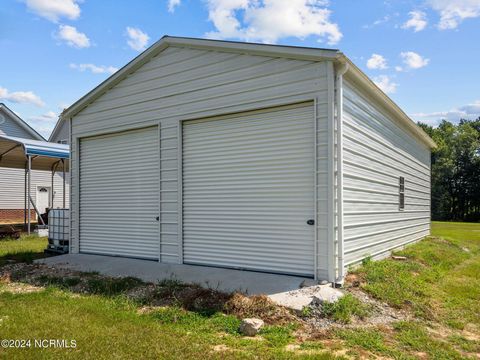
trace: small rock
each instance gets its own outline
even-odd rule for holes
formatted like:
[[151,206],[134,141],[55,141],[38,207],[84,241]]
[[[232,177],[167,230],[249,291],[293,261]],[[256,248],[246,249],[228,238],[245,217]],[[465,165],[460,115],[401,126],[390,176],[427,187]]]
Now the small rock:
[[318,281],[311,279],[304,279],[300,285],[300,288],[302,288],[314,286],[318,285]]
[[392,259],[396,260],[400,260],[402,261],[407,260],[407,257],[403,256],[392,256]]
[[255,336],[263,326],[264,325],[264,321],[260,319],[256,318],[245,318],[247,319],[243,319],[240,325],[239,330],[240,333],[246,336]]
[[343,292],[337,289],[329,287],[324,287],[315,293],[315,294],[312,299],[311,305],[321,305],[325,302],[327,302],[332,303],[338,301],[341,297],[345,296]]
[[470,251],[470,249],[466,247],[462,247],[462,250],[465,252],[469,253]]
[[322,280],[320,283],[320,285],[325,285],[329,284],[329,281],[325,280]]

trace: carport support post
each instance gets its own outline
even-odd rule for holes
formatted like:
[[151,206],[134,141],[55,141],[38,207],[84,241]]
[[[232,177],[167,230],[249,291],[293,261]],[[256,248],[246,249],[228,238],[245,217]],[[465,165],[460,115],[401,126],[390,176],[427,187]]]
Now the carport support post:
[[[63,209],[67,208],[66,207],[66,195],[65,191],[66,187],[66,177],[65,164],[65,160],[63,159],[61,159],[63,172]],[[53,207],[53,202],[52,205]]]
[[25,231],[27,226],[27,172],[28,166],[27,162],[25,162],[24,173],[24,222],[23,231]]
[[51,201],[51,206],[53,209],[54,199],[54,177],[56,170],[57,165],[58,167],[58,162],[57,162],[53,164],[51,170],[51,196],[50,203]]
[[[55,195],[54,186],[54,177],[59,164],[61,161],[61,160],[59,160],[52,165],[51,184],[51,208],[54,208],[54,193]],[[63,162],[63,159],[62,161]]]
[[[27,180],[27,190],[28,194],[27,198],[30,199],[31,197],[31,193],[30,195],[31,189],[31,157],[30,155],[26,156],[28,157]],[[28,216],[27,214],[28,222],[28,235],[30,235],[31,231],[31,203],[32,202],[28,201]]]

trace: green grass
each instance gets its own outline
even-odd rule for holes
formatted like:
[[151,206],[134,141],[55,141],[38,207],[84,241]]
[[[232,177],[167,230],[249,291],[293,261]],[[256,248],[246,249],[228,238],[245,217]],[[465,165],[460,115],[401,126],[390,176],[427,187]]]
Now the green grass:
[[[76,358],[81,359],[90,358],[107,359],[111,358],[174,359],[203,358],[244,358],[287,359],[292,358],[292,353],[285,351],[285,345],[293,340],[291,327],[266,327],[262,332],[263,341],[247,339],[240,336],[237,331],[239,323],[238,319],[218,313],[211,316],[207,316],[173,307],[167,307],[144,314],[140,314],[136,305],[120,297],[91,296],[79,296],[54,288],[49,288],[40,292],[16,294],[6,291],[0,292],[1,337],[12,339],[74,339],[77,343],[77,349],[14,349],[0,350],[0,358],[51,359]],[[227,351],[214,352],[214,346],[219,344],[227,346]],[[324,353],[320,359],[331,359],[334,357]],[[299,354],[298,358],[307,357]]]
[[453,344],[436,338],[427,332],[423,323],[415,322],[410,322],[398,322],[395,326],[396,333],[395,338],[399,341],[401,349],[427,353],[432,359],[461,359],[463,358],[459,352],[454,348]]
[[[23,292],[13,285],[0,282],[0,339],[60,339],[75,340],[77,345],[74,349],[51,348],[47,349],[0,349],[0,358],[33,359],[95,358],[99,359],[122,358],[163,359],[216,358],[220,359],[237,358],[257,358],[274,359],[311,358],[310,354],[295,354],[285,348],[287,344],[295,343],[295,325],[279,326],[265,326],[259,337],[252,339],[241,336],[238,331],[241,319],[216,311],[202,311],[202,305],[193,312],[177,306],[165,306],[142,311],[142,304],[128,299],[123,295],[143,283],[135,278],[105,278],[96,273],[84,273],[81,278],[76,276],[63,277],[54,275],[44,275],[37,278],[36,283],[46,287],[37,291]],[[43,252],[45,239],[23,238],[19,241],[2,243],[2,258],[20,260],[17,254]],[[173,296],[187,286],[171,278],[158,284],[159,293],[153,296]],[[71,289],[81,283],[89,294],[74,293]],[[318,355],[317,359],[335,359],[333,355],[323,353]],[[193,297],[209,289],[194,288]]]
[[323,303],[321,309],[323,316],[328,317],[338,322],[347,324],[351,322],[353,316],[356,316],[360,318],[366,318],[370,312],[370,307],[360,301],[352,295],[347,293],[341,298],[336,302],[331,303],[327,302]]
[[44,251],[47,246],[47,237],[40,237],[33,235],[28,236],[24,235],[19,239],[0,239],[0,266],[6,264],[9,260],[17,262],[22,262],[31,263],[33,260],[44,257]]
[[412,308],[418,316],[424,319],[441,321],[450,326],[461,329],[468,323],[480,324],[480,277],[480,224],[438,223],[432,223],[432,237],[408,247],[396,254],[407,257],[407,261],[397,261],[390,259],[379,261],[368,261],[355,271],[367,282],[362,287],[373,296],[397,308]]
[[[432,227],[432,237],[407,247],[396,254],[407,257],[405,261],[389,259],[378,261],[365,261],[355,272],[363,281],[362,288],[374,297],[386,302],[394,307],[413,311],[418,321],[397,322],[394,327],[394,332],[389,338],[393,345],[387,348],[382,348],[384,343],[381,339],[381,334],[374,332],[360,336],[358,331],[341,334],[343,339],[348,334],[348,342],[364,349],[385,355],[396,357],[392,351],[405,351],[411,353],[426,353],[430,358],[441,359],[455,359],[479,353],[479,342],[466,339],[460,335],[462,330],[469,329],[480,337],[480,224],[433,222]],[[427,330],[431,326],[443,329],[444,336],[436,336]]]
[[405,355],[398,349],[396,349],[386,344],[386,340],[384,334],[378,329],[342,329],[335,332],[338,337],[344,340],[346,345],[350,348],[367,350],[372,353],[377,353],[398,359],[408,359],[409,357]]

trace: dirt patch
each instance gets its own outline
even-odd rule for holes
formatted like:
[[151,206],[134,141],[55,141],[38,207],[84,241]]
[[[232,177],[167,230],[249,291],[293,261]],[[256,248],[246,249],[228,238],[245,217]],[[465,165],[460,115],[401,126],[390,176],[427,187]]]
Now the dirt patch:
[[472,324],[467,324],[463,330],[461,331],[461,335],[466,339],[472,341],[480,342],[480,332],[476,326]]
[[345,277],[345,282],[346,286],[351,287],[359,287],[364,284],[365,284],[365,280],[363,277],[356,273],[348,273]]
[[299,319],[287,309],[276,305],[265,295],[257,295],[248,297],[241,294],[235,293],[225,304],[225,311],[240,318],[245,318],[254,317],[263,319],[266,324],[285,324],[299,321]]
[[22,283],[12,282],[7,282],[9,283],[4,283],[4,287],[3,291],[7,291],[12,293],[19,294],[31,293],[40,291],[44,290],[44,288]]
[[227,346],[223,344],[219,344],[221,345],[217,345],[213,346],[213,351],[216,352],[224,352],[232,350]]

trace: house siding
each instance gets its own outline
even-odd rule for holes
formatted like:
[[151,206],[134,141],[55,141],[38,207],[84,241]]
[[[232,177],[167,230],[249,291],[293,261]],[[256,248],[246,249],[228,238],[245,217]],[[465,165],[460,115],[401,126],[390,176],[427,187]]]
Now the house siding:
[[0,109],[0,114],[5,118],[4,122],[0,123],[0,135],[4,135],[16,137],[32,139],[32,135],[28,132],[21,126],[15,121],[10,118],[10,115]]
[[[344,128],[343,137],[344,159],[343,163],[344,173],[344,232],[345,266],[355,264],[367,256],[380,257],[387,255],[389,251],[422,238],[430,233],[430,150],[410,133],[399,125],[392,116],[388,116],[372,101],[363,97],[353,84],[344,81]],[[405,210],[399,210],[399,176],[405,177]]]
[[327,153],[328,85],[327,78],[328,68],[327,63],[214,51],[199,50],[179,47],[168,47],[76,115],[72,120],[72,215],[71,226],[72,252],[78,252],[78,180],[81,175],[78,170],[78,139],[82,137],[160,124],[160,187],[161,257],[163,262],[182,263],[181,206],[182,201],[181,184],[181,121],[314,100],[315,106],[317,136],[316,140],[317,156],[317,204],[318,208],[317,227],[318,258],[317,273],[318,278],[325,278],[327,273],[327,194]]
[[[25,172],[23,169],[7,168],[0,168],[0,209],[24,209],[24,190]],[[31,196],[34,202],[36,202],[36,192],[38,186],[51,187],[51,171],[37,171],[32,171],[31,180]],[[55,173],[54,180],[54,207],[59,208],[63,207],[63,173]],[[69,200],[68,191],[69,178],[67,174],[66,179],[66,207],[68,207]]]
[[61,141],[65,141],[66,140],[68,144],[69,142],[69,126],[68,121],[62,120],[58,120],[62,122],[59,124],[60,128],[56,130],[55,134],[51,137],[49,141],[57,143]]

